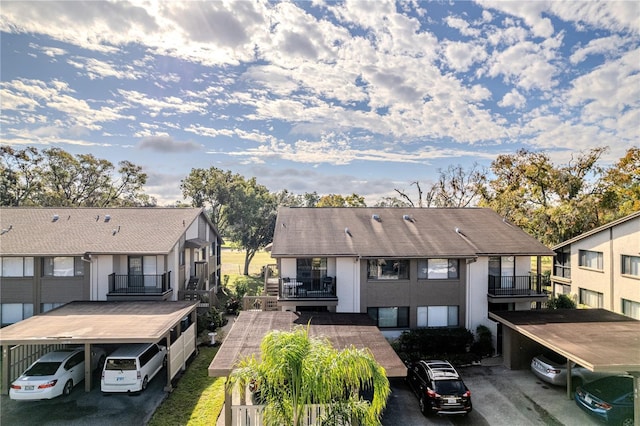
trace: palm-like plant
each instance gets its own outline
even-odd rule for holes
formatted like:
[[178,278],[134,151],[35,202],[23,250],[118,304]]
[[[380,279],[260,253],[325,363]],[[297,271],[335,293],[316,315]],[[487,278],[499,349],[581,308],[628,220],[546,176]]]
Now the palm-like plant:
[[[378,425],[390,391],[390,386],[383,367],[378,364],[369,350],[352,347],[341,350],[335,349],[328,340],[309,337],[307,328],[299,327],[290,332],[276,331],[269,332],[261,341],[261,361],[252,356],[241,360],[229,378],[227,391],[231,392],[235,386],[239,386],[243,394],[247,383],[253,382],[259,391],[260,397],[265,406],[263,416],[265,425],[287,425],[298,426],[302,424],[305,404],[320,404],[326,408],[321,421],[322,425],[356,424],[367,425]],[[361,396],[363,391],[373,394],[370,402]]]

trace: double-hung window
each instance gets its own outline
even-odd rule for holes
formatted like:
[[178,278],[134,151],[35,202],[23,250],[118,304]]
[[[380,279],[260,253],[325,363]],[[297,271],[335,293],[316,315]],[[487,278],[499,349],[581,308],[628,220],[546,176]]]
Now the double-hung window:
[[379,328],[404,328],[409,327],[409,307],[369,307],[367,310],[368,314],[376,323]]
[[436,280],[457,279],[459,278],[459,263],[458,259],[449,259],[431,258],[429,259],[422,259],[418,260],[418,279],[432,279]]
[[458,314],[459,308],[455,305],[450,306],[421,306],[417,308],[417,323],[418,327],[457,327],[459,324]]
[[369,259],[368,264],[368,279],[375,280],[409,280],[409,260],[405,259]]
[[0,260],[2,265],[1,272],[0,276],[5,277],[32,277],[34,270],[34,257],[2,257]]
[[84,265],[82,259],[79,257],[43,257],[43,275],[46,276],[60,277],[77,276],[84,276]]
[[588,268],[592,269],[603,270],[603,253],[601,252],[585,250],[579,250],[579,266]]
[[603,293],[597,292],[591,290],[579,288],[579,303],[588,306],[592,308],[603,308]]
[[640,277],[640,256],[622,255],[622,268],[621,270],[622,274],[635,276],[636,277]]

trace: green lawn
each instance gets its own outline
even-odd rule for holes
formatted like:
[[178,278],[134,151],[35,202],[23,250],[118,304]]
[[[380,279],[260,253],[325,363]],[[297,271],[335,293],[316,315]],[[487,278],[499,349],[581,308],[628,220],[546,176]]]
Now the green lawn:
[[200,347],[199,353],[189,366],[184,374],[177,383],[176,387],[156,411],[147,425],[151,426],[206,425],[215,425],[224,403],[224,391],[225,379],[208,377],[208,366],[219,348]]
[[[150,426],[168,426],[187,425],[191,426],[208,425],[215,425],[224,403],[224,393],[225,379],[208,377],[208,368],[218,349],[204,346],[199,348],[199,352],[184,374],[177,383],[176,387],[156,411],[148,424]],[[233,291],[235,283],[239,278],[247,281],[249,285],[249,293],[253,294],[258,291],[263,282],[260,274],[263,266],[275,263],[268,252],[262,251],[257,253],[250,264],[249,277],[241,276],[244,265],[244,251],[226,250],[222,252],[222,274],[229,276],[229,288]],[[223,304],[226,298],[222,293],[219,298]]]

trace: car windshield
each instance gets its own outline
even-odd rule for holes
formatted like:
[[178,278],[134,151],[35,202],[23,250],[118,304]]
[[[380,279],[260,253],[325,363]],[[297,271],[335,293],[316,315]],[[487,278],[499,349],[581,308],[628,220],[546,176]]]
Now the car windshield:
[[610,376],[585,385],[585,389],[589,392],[606,401],[613,401],[623,395],[633,391],[632,377],[626,377]]
[[25,376],[47,376],[55,374],[62,362],[37,362],[24,373]]
[[134,359],[109,359],[105,367],[106,370],[136,370],[136,363]]
[[459,380],[442,380],[436,382],[435,387],[436,385],[436,390],[439,394],[446,395],[461,395],[466,391],[463,382]]

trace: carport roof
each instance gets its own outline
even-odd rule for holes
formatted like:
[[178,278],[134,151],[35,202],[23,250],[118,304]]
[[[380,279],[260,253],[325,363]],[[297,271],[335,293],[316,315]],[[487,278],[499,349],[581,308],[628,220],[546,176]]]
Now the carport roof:
[[548,310],[493,312],[489,313],[490,318],[494,319],[573,361],[595,372],[640,372],[640,321],[602,309],[560,309],[558,310]]
[[111,343],[156,342],[165,336],[167,332],[198,306],[195,302],[145,301],[118,302],[95,301],[91,302],[72,302],[47,312],[5,327],[0,330],[0,345],[61,343],[65,344],[98,343]]
[[328,339],[336,349],[343,349],[352,345],[357,348],[369,348],[378,363],[385,368],[388,377],[406,377],[406,367],[397,355],[383,335],[366,314],[348,313],[302,313],[274,311],[242,311],[238,316],[208,369],[210,377],[228,376],[240,359],[253,355],[258,359],[260,358],[260,346],[262,339],[271,330],[291,331],[298,325],[306,327],[309,323],[309,335],[315,337],[323,337]]

